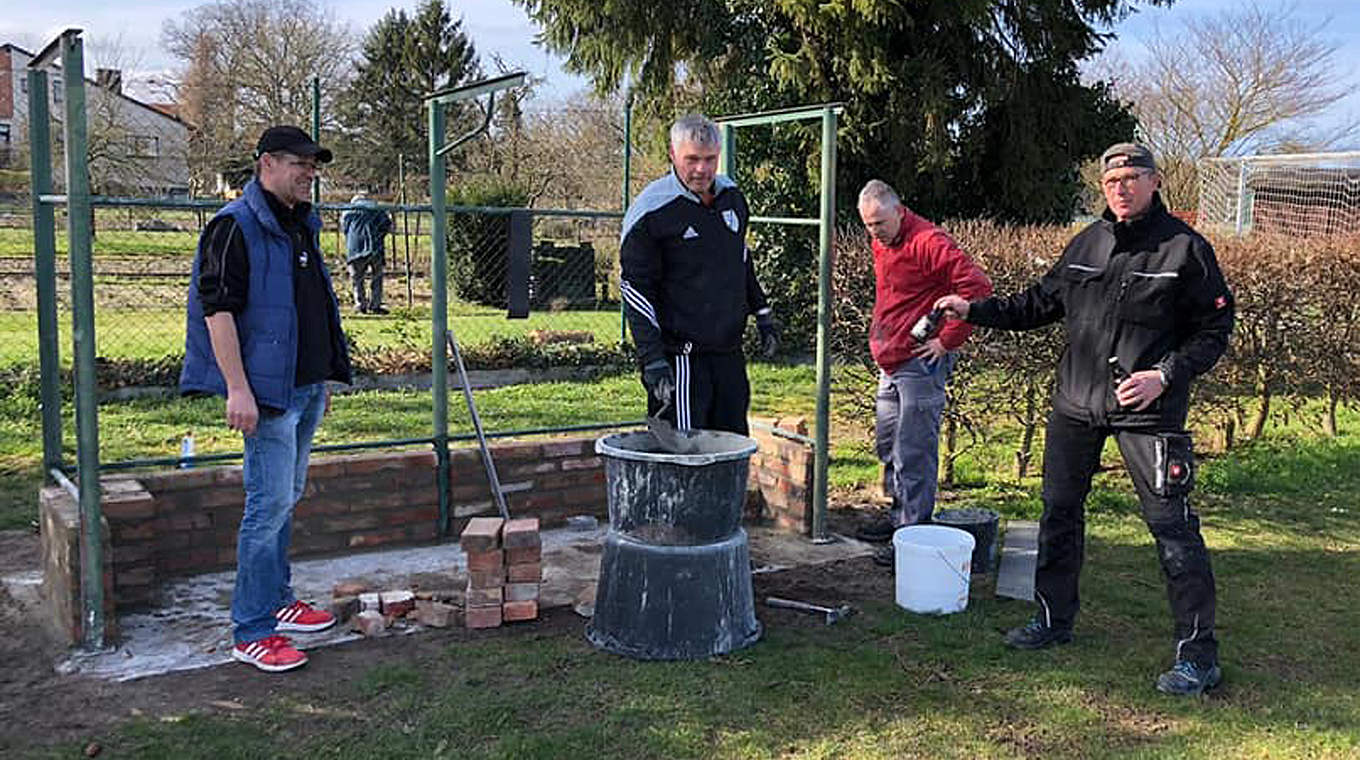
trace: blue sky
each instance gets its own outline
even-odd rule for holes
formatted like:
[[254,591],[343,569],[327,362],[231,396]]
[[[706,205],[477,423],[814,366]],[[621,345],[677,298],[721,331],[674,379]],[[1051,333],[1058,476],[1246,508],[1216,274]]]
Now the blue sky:
[[[170,70],[176,63],[160,50],[159,36],[162,23],[202,3],[195,0],[136,0],[116,3],[109,0],[7,0],[6,11],[0,14],[0,42],[13,42],[32,50],[46,44],[65,27],[83,28],[92,50],[100,39],[121,38],[121,45],[136,54],[140,71]],[[507,61],[547,80],[541,91],[548,96],[563,100],[585,87],[584,81],[560,71],[560,61],[533,45],[535,30],[522,9],[507,0],[452,0],[451,4],[463,17],[465,26],[485,61],[495,52]],[[1342,48],[1337,59],[1350,70],[1338,72],[1355,93],[1342,105],[1342,112],[1360,118],[1360,0],[1301,0],[1295,5],[1298,16],[1307,22],[1320,24],[1329,20],[1325,34]],[[1135,54],[1138,39],[1159,23],[1165,28],[1173,27],[1178,17],[1193,13],[1212,12],[1240,4],[1241,0],[1180,0],[1169,9],[1145,8],[1114,29],[1122,39],[1114,44]],[[388,3],[365,0],[330,0],[326,4],[359,35],[392,7],[415,8],[416,0]]]

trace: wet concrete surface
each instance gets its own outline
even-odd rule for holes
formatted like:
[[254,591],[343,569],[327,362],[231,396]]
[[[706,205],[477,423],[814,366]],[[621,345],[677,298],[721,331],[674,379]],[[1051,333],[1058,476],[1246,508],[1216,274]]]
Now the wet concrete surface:
[[[156,608],[119,616],[120,638],[115,647],[100,653],[73,652],[56,664],[57,671],[116,682],[173,672],[203,668],[231,662],[230,601],[234,579],[234,570],[172,580],[161,587]],[[341,582],[360,582],[373,591],[418,590],[461,603],[466,579],[466,557],[456,543],[294,561],[292,582],[297,596],[324,608],[330,604],[333,586]],[[602,524],[589,530],[557,529],[542,532],[544,576],[540,597],[540,608],[571,606],[579,599],[591,599],[597,581],[606,526]],[[871,555],[874,546],[839,535],[827,544],[813,544],[808,538],[761,526],[747,526],[753,572],[759,574]],[[25,606],[38,605],[39,571],[26,570],[7,573],[0,580],[16,602]],[[294,643],[308,651],[361,638],[342,623],[325,632],[293,635]],[[387,631],[386,636],[419,635],[423,626],[403,620]]]

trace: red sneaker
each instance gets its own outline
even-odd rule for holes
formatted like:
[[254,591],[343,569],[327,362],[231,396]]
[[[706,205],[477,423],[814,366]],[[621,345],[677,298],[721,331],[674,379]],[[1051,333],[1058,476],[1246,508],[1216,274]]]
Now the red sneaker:
[[300,601],[296,601],[290,605],[276,611],[275,616],[278,621],[275,629],[281,631],[315,632],[327,629],[336,623],[336,617],[328,612],[316,609],[307,603]]
[[307,655],[293,646],[289,638],[284,636],[271,636],[257,641],[237,643],[232,652],[232,658],[247,663],[267,672],[280,672],[290,670],[306,664],[308,660]]

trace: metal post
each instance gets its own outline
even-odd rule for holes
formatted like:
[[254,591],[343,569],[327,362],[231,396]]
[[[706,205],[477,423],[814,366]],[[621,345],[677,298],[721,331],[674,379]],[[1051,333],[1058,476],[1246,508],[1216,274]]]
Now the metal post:
[[62,419],[61,415],[59,330],[57,305],[55,223],[53,206],[40,201],[40,196],[52,192],[50,123],[47,73],[40,70],[28,70],[30,162],[30,178],[34,227],[34,251],[38,328],[38,345],[40,365],[40,406],[43,448],[43,472],[48,473],[62,465]]
[[444,157],[440,154],[445,138],[445,106],[440,100],[429,100],[429,170],[432,217],[431,235],[432,239],[431,285],[432,297],[432,377],[434,438],[437,460],[437,486],[439,494],[439,535],[446,535],[449,528],[449,497],[450,469],[448,445],[448,364],[446,344],[448,325],[446,214],[446,169]]
[[401,206],[402,236],[404,247],[405,271],[405,279],[408,309],[413,307],[413,286],[411,269],[412,265],[409,230],[409,215],[406,207],[407,203],[404,161],[405,156],[403,152],[399,156],[399,202]]
[[[315,75],[312,79],[312,138],[317,142],[321,142],[320,127],[320,94],[319,77]],[[312,188],[312,202],[314,206],[320,202],[320,174],[314,174]]]
[[835,110],[829,107],[822,112],[822,124],[819,284],[817,342],[817,386],[815,471],[813,489],[812,541],[821,544],[830,540],[826,532],[826,522],[829,458],[829,417],[831,374],[830,360],[832,253],[835,219],[835,179],[837,160],[836,134],[837,130],[837,116]]
[[82,623],[84,646],[89,649],[102,649],[104,634],[104,565],[102,553],[101,494],[99,479],[99,450],[95,367],[96,354],[93,285],[90,188],[87,163],[86,96],[84,84],[83,44],[77,31],[68,31],[61,37],[65,115],[65,161],[68,204],[68,236],[72,293],[78,476],[82,547],[81,553]]
[[[633,93],[630,87],[625,98],[624,113],[623,175],[622,180],[622,198],[621,211],[626,214],[631,201],[631,157],[632,151],[631,144]],[[620,298],[620,343],[626,343],[627,337],[627,325],[626,314],[622,298]]]
[[1235,234],[1239,236],[1243,234],[1246,225],[1247,195],[1247,177],[1248,163],[1246,159],[1242,159],[1239,165],[1239,174],[1237,188],[1237,203],[1235,223]]
[[719,125],[721,150],[719,160],[718,173],[731,177],[735,171],[735,128],[724,123]]

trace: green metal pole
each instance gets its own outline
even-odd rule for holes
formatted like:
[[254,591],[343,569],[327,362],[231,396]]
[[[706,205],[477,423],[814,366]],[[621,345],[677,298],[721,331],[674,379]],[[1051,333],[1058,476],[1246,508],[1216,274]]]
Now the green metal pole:
[[445,104],[432,99],[429,103],[429,170],[432,217],[431,234],[432,252],[431,275],[432,305],[432,356],[433,434],[437,459],[437,484],[439,495],[439,536],[448,535],[450,513],[449,492],[450,473],[448,443],[448,367],[446,334],[448,330],[446,169],[445,160],[439,153],[445,140]]
[[84,647],[94,650],[103,648],[104,627],[104,565],[102,553],[101,494],[99,479],[99,450],[95,367],[96,354],[93,285],[91,210],[87,155],[86,104],[84,81],[83,44],[77,32],[69,31],[61,37],[61,52],[64,77],[66,182],[68,199],[68,234],[72,291],[78,476],[82,547],[81,555],[82,625]]
[[[319,77],[315,75],[312,79],[312,138],[317,142],[321,142],[320,127],[320,117],[321,113],[320,102],[320,92]],[[320,175],[316,174],[313,179],[312,188],[312,201],[314,206],[320,202]]]
[[56,287],[56,250],[54,208],[40,201],[40,195],[52,193],[50,121],[47,73],[40,70],[29,70],[28,75],[30,161],[30,178],[34,227],[34,248],[40,370],[40,406],[43,448],[43,472],[48,473],[63,464],[59,350],[59,332]]
[[827,495],[827,478],[829,467],[829,416],[831,379],[830,354],[832,252],[835,218],[835,194],[837,114],[829,107],[822,112],[822,131],[819,283],[817,345],[817,375],[816,440],[812,539],[816,544],[830,541],[826,531]]
[[736,139],[735,128],[725,123],[719,126],[721,145],[721,149],[718,172],[731,178],[736,170],[735,161]]
[[[630,87],[625,99],[624,113],[623,175],[622,180],[622,199],[621,210],[626,216],[631,200],[631,143],[632,121],[633,93]],[[620,343],[626,343],[627,337],[627,320],[622,298],[620,298]]]

